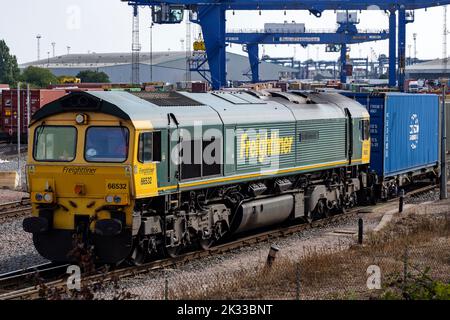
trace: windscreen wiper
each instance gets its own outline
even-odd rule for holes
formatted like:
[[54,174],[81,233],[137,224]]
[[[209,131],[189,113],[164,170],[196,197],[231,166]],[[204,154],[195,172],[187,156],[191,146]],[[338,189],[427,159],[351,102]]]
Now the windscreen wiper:
[[40,135],[42,134],[46,126],[45,125],[41,125],[43,126],[38,127],[36,134],[35,141],[38,142],[39,140]]

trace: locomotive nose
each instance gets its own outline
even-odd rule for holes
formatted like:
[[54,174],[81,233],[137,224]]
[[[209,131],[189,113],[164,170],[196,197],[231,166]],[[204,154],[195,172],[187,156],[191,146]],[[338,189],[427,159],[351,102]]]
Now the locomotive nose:
[[31,187],[32,216],[23,220],[22,226],[24,231],[32,234],[35,247],[41,255],[51,261],[62,262],[72,261],[77,258],[73,256],[80,244],[87,248],[93,248],[95,262],[106,263],[115,263],[124,259],[128,256],[132,246],[131,212],[133,203],[130,195],[131,185],[130,175],[132,171],[129,166],[71,165],[67,164],[48,166],[33,165],[29,179]]
[[33,235],[33,242],[36,249],[40,255],[53,262],[78,262],[77,249],[81,245],[87,249],[94,248],[94,256],[92,257],[96,263],[117,263],[123,260],[129,256],[132,246],[132,238],[131,229],[126,226],[124,221],[116,218],[110,218],[98,220],[94,222],[90,219],[88,215],[73,215],[69,212],[64,213],[68,216],[71,216],[74,221],[74,227],[69,229],[61,229],[55,228],[52,219],[53,216],[43,215],[41,211],[39,216],[28,217],[23,220],[22,226],[24,231]]

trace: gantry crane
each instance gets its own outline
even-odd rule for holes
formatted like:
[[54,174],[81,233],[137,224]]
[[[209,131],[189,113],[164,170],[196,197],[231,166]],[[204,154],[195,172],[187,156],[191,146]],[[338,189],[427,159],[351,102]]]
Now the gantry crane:
[[[168,24],[179,23],[183,21],[184,10],[189,10],[191,22],[198,23],[201,27],[205,43],[212,88],[217,89],[226,86],[226,23],[225,14],[227,10],[306,10],[320,18],[323,12],[327,10],[383,10],[389,13],[389,86],[396,86],[398,77],[398,87],[403,88],[406,54],[406,24],[414,20],[413,10],[450,4],[450,0],[342,0],[338,1],[332,0],[263,0],[217,0],[213,1],[207,0],[122,0],[131,5],[151,6],[153,22],[160,24]],[[398,76],[396,68],[396,60],[398,60]],[[398,16],[398,32],[396,32],[397,26],[397,14]],[[398,39],[398,53],[397,50],[397,37]]]
[[345,66],[347,62],[346,56],[347,54],[347,45],[380,40],[388,39],[389,35],[388,30],[380,30],[376,32],[362,31],[358,31],[355,25],[356,21],[339,22],[339,26],[335,32],[322,32],[318,30],[304,30],[304,32],[293,33],[288,29],[281,28],[276,30],[267,29],[251,32],[236,30],[227,32],[225,42],[245,45],[245,49],[248,54],[251,68],[252,82],[259,82],[259,44],[268,44],[275,45],[286,44],[291,45],[298,44],[304,47],[308,45],[331,44],[340,51],[340,81],[345,84],[347,75]]

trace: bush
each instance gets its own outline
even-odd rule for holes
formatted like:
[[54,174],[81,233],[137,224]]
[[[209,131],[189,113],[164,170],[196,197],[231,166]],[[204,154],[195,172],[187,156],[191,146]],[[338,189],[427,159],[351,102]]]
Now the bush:
[[82,83],[108,83],[110,82],[109,77],[106,73],[102,72],[87,70],[79,72],[75,77],[80,78]]
[[440,281],[433,280],[429,275],[430,268],[427,268],[418,275],[413,275],[409,273],[404,277],[396,275],[385,290],[381,295],[381,299],[394,300],[398,300],[402,299],[411,300],[450,300],[450,283],[444,283]]
[[31,66],[28,66],[23,72],[21,76],[22,81],[30,84],[34,87],[45,88],[52,84],[57,84],[58,80],[56,76],[48,69]]

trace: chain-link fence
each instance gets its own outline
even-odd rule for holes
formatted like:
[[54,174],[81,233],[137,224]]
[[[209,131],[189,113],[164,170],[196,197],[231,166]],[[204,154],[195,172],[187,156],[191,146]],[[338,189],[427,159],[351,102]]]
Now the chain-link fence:
[[184,267],[152,272],[120,280],[100,281],[84,287],[81,292],[72,292],[70,297],[80,299],[144,299],[148,300],[221,299],[288,299],[292,300],[317,299],[450,299],[450,213],[436,215],[410,214],[386,227],[382,232],[367,235],[363,245],[356,244],[348,248],[306,248],[303,255],[297,258],[280,257],[269,264],[264,260],[253,266],[240,265],[236,260],[237,267],[224,269],[220,264],[208,268],[192,267],[187,272]]

